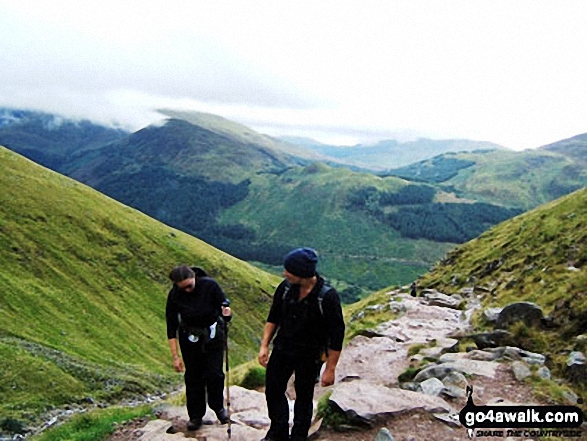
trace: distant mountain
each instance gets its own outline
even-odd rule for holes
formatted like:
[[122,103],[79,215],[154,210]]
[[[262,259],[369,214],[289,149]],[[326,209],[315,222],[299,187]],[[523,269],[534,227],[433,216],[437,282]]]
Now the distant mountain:
[[0,352],[3,380],[0,384],[0,422],[9,417],[29,422],[43,411],[66,404],[115,401],[161,390],[180,381],[170,367],[169,349],[166,340],[164,312],[166,297],[170,285],[167,276],[173,266],[182,263],[199,265],[217,279],[231,300],[235,314],[231,336],[231,361],[235,364],[254,358],[258,350],[258,341],[270,303],[270,297],[279,279],[107,197],[88,187],[40,166],[0,146],[0,305]]
[[212,115],[176,112],[166,111],[172,118],[99,147],[72,152],[58,170],[171,226],[193,235],[237,257],[278,271],[285,253],[296,246],[314,246],[321,254],[321,271],[341,292],[345,301],[352,301],[370,291],[391,285],[408,283],[426,270],[449,249],[478,235],[495,224],[584,185],[587,181],[577,160],[551,151],[510,152],[502,150],[444,155],[407,168],[393,171],[397,176],[380,176],[302,159],[277,147],[275,141],[243,126]]
[[59,169],[68,159],[72,153],[93,149],[123,138],[130,134],[126,131],[102,126],[86,120],[72,120],[56,115],[39,112],[4,108],[0,108],[0,144],[5,146],[35,161],[53,169]]
[[[532,329],[521,327],[510,329],[524,344],[524,349],[546,355],[547,366],[560,378],[564,377],[568,354],[575,349],[585,353],[585,334],[587,330],[587,187],[495,226],[475,239],[456,248],[418,281],[421,288],[433,288],[449,294],[456,293],[462,289],[474,287],[474,293],[482,303],[483,308],[502,307],[514,302],[526,301],[537,303],[550,318],[550,326],[544,329]],[[587,391],[585,382],[576,385],[578,396],[584,396]],[[486,331],[487,327],[479,313],[476,322],[477,328]]]
[[454,140],[435,140],[422,138],[415,141],[401,142],[394,140],[386,140],[373,145],[340,146],[323,144],[308,138],[282,137],[281,139],[291,144],[296,144],[302,146],[306,149],[311,150],[325,158],[338,161],[346,164],[378,171],[400,167],[434,157],[441,154],[452,152],[504,149],[503,147],[493,143],[458,139]]
[[171,119],[181,120],[210,131],[219,135],[223,135],[235,140],[243,144],[249,144],[270,149],[279,151],[306,161],[324,160],[328,159],[301,145],[294,143],[289,143],[280,138],[274,138],[257,132],[246,126],[217,115],[202,112],[188,111],[176,111],[169,109],[161,109],[157,111]]
[[587,185],[587,143],[583,135],[538,149],[516,152],[499,150],[486,152],[460,153],[446,154],[401,168],[390,171],[383,176],[395,176],[414,181],[424,182],[438,185],[447,192],[452,192],[460,198],[480,201],[528,210],[574,191]]
[[543,150],[555,152],[574,159],[582,164],[587,166],[587,133],[553,143],[542,147],[539,149]]

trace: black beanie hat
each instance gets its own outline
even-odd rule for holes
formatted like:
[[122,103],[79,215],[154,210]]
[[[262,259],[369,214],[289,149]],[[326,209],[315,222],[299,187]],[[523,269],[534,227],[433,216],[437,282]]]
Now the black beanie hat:
[[310,278],[316,275],[316,267],[318,259],[318,256],[315,250],[311,248],[298,248],[288,253],[284,260],[284,267],[287,271],[295,276],[303,278]]

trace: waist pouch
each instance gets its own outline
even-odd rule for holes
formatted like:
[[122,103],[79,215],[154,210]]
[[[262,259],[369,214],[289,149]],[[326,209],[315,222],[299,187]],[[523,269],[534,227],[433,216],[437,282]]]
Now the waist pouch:
[[188,341],[204,345],[215,341],[222,342],[224,338],[224,321],[221,318],[208,327],[202,327],[192,326],[186,323],[181,323],[180,327],[187,335]]

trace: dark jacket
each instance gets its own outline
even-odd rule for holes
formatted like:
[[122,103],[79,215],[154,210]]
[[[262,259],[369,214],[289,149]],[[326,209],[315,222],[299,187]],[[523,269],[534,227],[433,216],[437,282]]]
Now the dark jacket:
[[209,332],[209,327],[218,321],[217,334],[214,341],[222,342],[224,321],[229,321],[231,317],[221,317],[221,306],[228,306],[228,300],[217,282],[213,279],[207,276],[205,272],[199,268],[193,268],[196,273],[196,283],[193,292],[187,292],[178,288],[175,284],[169,292],[167,300],[166,311],[167,335],[168,339],[177,338],[179,333],[188,334],[195,330]]
[[289,282],[283,281],[277,288],[273,298],[273,302],[266,322],[278,325],[278,331],[273,343],[275,349],[302,354],[319,354],[325,346],[338,352],[342,349],[345,327],[339,295],[333,288],[326,292],[323,299],[321,313],[318,301],[318,294],[324,284],[324,279],[318,275],[318,281],[308,296],[299,302],[299,285],[291,285],[284,298],[284,292]]

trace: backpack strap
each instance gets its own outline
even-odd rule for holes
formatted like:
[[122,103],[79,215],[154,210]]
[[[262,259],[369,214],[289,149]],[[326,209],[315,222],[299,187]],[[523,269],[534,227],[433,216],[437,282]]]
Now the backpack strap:
[[[323,285],[318,294],[318,306],[322,317],[324,316],[323,305],[323,301],[326,294],[326,293],[332,289],[332,287],[328,285],[324,284]],[[291,287],[290,283],[286,283],[283,291],[282,296],[283,309],[285,310],[285,303],[286,297]]]
[[318,304],[321,315],[324,316],[323,308],[322,304],[326,293],[332,289],[329,285],[323,284],[323,285],[318,294]]

